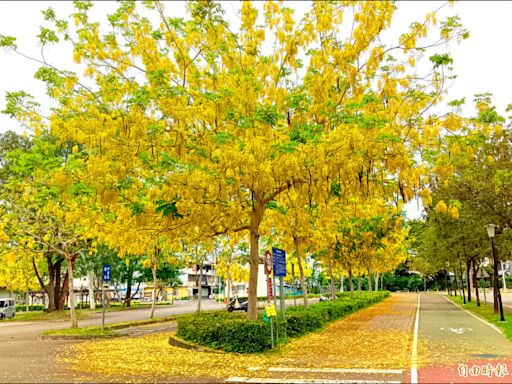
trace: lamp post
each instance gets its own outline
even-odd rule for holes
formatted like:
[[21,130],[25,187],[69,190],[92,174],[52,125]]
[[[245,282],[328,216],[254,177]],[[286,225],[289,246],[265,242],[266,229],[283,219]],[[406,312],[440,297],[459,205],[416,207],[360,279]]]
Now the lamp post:
[[489,224],[485,226],[487,230],[488,235],[491,241],[492,254],[493,258],[493,274],[494,296],[494,308],[497,313],[498,306],[500,313],[500,321],[505,321],[501,296],[499,288],[498,269],[498,262],[494,246],[493,239],[495,235],[495,229],[497,226],[493,224]]

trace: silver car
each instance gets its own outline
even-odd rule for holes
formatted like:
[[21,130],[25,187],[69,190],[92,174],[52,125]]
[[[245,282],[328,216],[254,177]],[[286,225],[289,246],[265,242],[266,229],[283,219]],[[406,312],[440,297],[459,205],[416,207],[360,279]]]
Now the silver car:
[[9,317],[13,318],[15,315],[16,310],[15,301],[14,299],[0,299],[0,319],[4,319]]

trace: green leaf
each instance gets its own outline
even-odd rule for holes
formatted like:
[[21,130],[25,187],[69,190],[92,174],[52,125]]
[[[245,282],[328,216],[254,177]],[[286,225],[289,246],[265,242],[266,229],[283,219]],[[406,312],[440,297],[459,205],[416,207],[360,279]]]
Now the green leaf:
[[159,200],[156,202],[157,206],[155,209],[156,214],[161,212],[162,216],[170,217],[173,219],[179,219],[183,218],[183,215],[179,213],[177,208],[176,205],[177,201],[171,202],[166,202],[162,200]]
[[434,62],[434,68],[436,68],[442,65],[452,64],[453,63],[453,59],[448,55],[450,54],[436,54],[432,56],[431,55],[429,59],[433,64]]

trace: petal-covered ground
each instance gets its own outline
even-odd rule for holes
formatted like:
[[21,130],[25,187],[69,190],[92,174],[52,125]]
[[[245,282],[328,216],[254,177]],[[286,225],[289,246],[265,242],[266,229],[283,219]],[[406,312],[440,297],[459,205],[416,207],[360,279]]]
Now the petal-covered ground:
[[[167,341],[169,334],[155,334],[137,337],[129,337],[80,343],[64,350],[60,358],[66,367],[83,373],[90,382],[90,374],[97,375],[100,381],[162,381],[179,379],[185,381],[212,381],[234,377],[278,377],[285,378],[291,374],[295,378],[310,376],[303,368],[314,367],[328,372],[328,368],[343,369],[379,369],[406,370],[410,365],[412,334],[416,300],[416,295],[393,295],[393,296],[382,302],[337,321],[322,330],[291,341],[287,344],[266,353],[254,355],[227,353],[214,353],[190,351],[168,345]],[[292,372],[294,368],[301,368],[304,373]],[[274,369],[285,369],[278,372]]]

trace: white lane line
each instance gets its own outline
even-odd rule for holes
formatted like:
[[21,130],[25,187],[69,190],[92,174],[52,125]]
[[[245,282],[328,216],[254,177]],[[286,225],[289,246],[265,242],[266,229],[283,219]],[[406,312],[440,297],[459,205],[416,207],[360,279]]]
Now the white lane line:
[[414,331],[412,350],[411,367],[411,384],[418,384],[417,355],[418,337],[419,325],[420,303],[420,297],[418,294],[418,300],[416,313],[416,317]]
[[315,383],[338,384],[348,384],[352,383],[361,384],[370,384],[374,383],[379,384],[400,384],[400,381],[386,381],[364,380],[344,380],[322,379],[300,379],[278,378],[257,378],[235,377],[231,377],[223,382],[253,383],[270,384],[300,384]]
[[267,369],[270,372],[304,372],[327,373],[355,373],[378,374],[401,374],[405,371],[402,369],[369,369],[335,368],[311,368],[289,367],[271,367]]
[[497,332],[501,334],[503,334],[503,332],[498,328],[494,325],[490,323],[484,319],[465,309],[460,306],[447,298],[443,295],[442,297],[449,302],[470,315],[489,326]]

